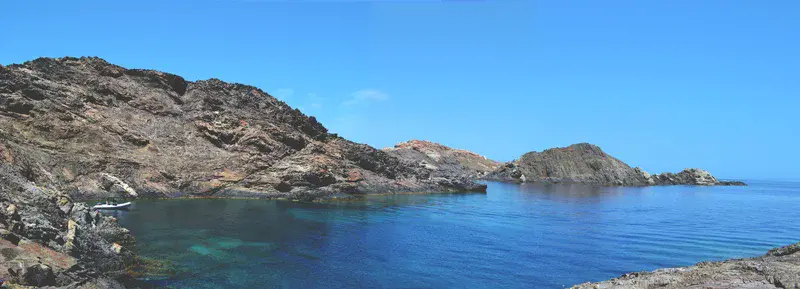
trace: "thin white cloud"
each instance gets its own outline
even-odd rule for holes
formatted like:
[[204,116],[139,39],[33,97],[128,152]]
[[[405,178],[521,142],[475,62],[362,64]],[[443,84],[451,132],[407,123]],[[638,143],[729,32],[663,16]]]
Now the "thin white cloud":
[[294,95],[295,91],[292,89],[286,88],[282,88],[284,89],[279,89],[275,91],[272,95],[277,98],[283,100],[287,100],[285,99],[289,98]]
[[371,102],[385,101],[385,100],[389,99],[389,95],[381,91],[373,89],[363,89],[365,90],[360,90],[351,94],[351,97],[343,102],[342,103],[343,106],[351,106]]
[[310,106],[313,108],[320,108],[323,106],[322,102],[323,98],[318,96],[316,93],[308,93],[307,95],[309,99],[310,103]]

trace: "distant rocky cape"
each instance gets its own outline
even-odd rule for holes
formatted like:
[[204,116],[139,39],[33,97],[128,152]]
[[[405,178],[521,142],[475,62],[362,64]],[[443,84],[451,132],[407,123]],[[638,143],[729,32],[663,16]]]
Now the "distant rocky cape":
[[652,175],[638,167],[633,168],[621,161],[605,153],[598,146],[586,143],[578,143],[567,147],[547,149],[541,152],[528,152],[518,159],[507,163],[481,177],[487,180],[521,182],[572,183],[592,184],[606,186],[637,186],[660,185],[745,185],[742,181],[719,181],[707,171],[694,168],[686,169],[678,173],[665,173]]

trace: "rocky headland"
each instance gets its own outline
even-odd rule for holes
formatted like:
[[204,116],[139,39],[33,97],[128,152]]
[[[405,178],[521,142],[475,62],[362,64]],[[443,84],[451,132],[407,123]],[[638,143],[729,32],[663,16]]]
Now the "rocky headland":
[[111,64],[99,58],[45,58],[0,68],[0,137],[4,150],[11,155],[26,155],[33,161],[24,168],[33,174],[31,180],[37,184],[50,186],[76,199],[200,196],[237,196],[300,199],[307,200],[381,192],[421,192],[485,190],[485,186],[480,185],[467,178],[451,178],[436,176],[433,169],[368,146],[349,141],[328,132],[322,124],[255,87],[212,79],[192,82],[176,75],[152,70],[128,69]]
[[438,143],[420,140],[412,140],[400,143],[391,148],[385,148],[382,150],[401,159],[408,160],[430,169],[438,176],[455,176],[473,178],[479,178],[497,169],[503,164],[470,151],[451,148]]
[[504,164],[497,169],[481,177],[487,180],[518,182],[578,183],[608,186],[638,186],[661,185],[746,185],[741,182],[719,181],[707,171],[694,168],[686,169],[678,173],[650,174],[638,167],[631,167],[625,163],[605,153],[598,146],[586,143],[578,143],[567,147],[547,149],[541,152],[528,152],[518,159]]
[[702,262],[689,267],[659,269],[651,272],[639,272],[626,274],[617,278],[602,282],[581,284],[571,287],[575,289],[608,289],[615,288],[620,289],[677,288],[737,288],[741,289],[770,288],[800,288],[800,243],[771,250],[764,255],[756,258],[726,260],[721,262]]
[[80,201],[109,198],[122,199],[196,196],[203,197],[244,197],[313,200],[354,196],[375,193],[485,191],[486,186],[475,182],[469,175],[441,174],[435,169],[391,153],[349,141],[331,133],[313,117],[307,116],[255,87],[212,79],[192,82],[176,75],[152,70],[127,69],[93,57],[41,58],[21,64],[0,66],[0,239],[0,277],[6,286],[52,286],[82,288],[119,288],[129,279],[131,269],[141,264],[130,250],[135,241],[129,232],[117,224],[115,219],[90,210]]

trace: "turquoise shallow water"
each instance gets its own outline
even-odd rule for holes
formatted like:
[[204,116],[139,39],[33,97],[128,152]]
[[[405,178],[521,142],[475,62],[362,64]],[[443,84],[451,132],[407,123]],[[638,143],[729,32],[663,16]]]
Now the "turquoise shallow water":
[[138,240],[137,250],[141,255],[169,262],[177,269],[177,273],[153,284],[176,288],[558,288],[584,282],[609,279],[627,272],[688,265],[701,261],[761,255],[770,248],[800,241],[800,231],[795,229],[800,213],[800,183],[752,181],[748,187],[700,187],[680,186],[633,188],[594,188],[576,185],[549,185],[489,183],[488,193],[377,196],[354,202],[318,203],[254,200],[176,200],[136,201],[130,211],[114,212],[122,224],[131,230]]

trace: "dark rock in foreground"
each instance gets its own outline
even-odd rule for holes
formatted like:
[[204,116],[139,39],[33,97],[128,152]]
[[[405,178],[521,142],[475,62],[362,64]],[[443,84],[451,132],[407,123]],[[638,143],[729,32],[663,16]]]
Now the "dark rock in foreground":
[[719,262],[702,262],[689,267],[659,269],[651,272],[630,273],[617,278],[602,282],[581,284],[571,287],[575,289],[588,289],[613,288],[626,289],[663,288],[667,289],[674,288],[789,288],[800,288],[800,243],[771,250],[761,257],[745,259],[736,259]]
[[[106,288],[121,287],[118,280],[127,280],[127,269],[137,261],[130,250],[135,241],[127,230],[119,226],[114,218],[91,211],[82,203],[73,202],[72,198],[49,186],[40,186],[33,182],[34,175],[45,171],[36,161],[25,155],[13,155],[0,146],[3,156],[0,160],[0,279],[4,280],[4,289],[15,284],[33,286],[61,286],[69,288]],[[98,281],[104,284],[95,286]]]
[[659,185],[745,185],[741,182],[720,182],[708,172],[700,169],[687,169],[675,174],[667,173],[651,175],[640,168],[634,168],[602,151],[598,146],[586,143],[579,143],[567,147],[550,149],[540,152],[529,152],[518,159],[508,163],[484,176],[483,179],[501,181],[526,182],[575,183],[593,184],[608,186],[636,186]]
[[383,151],[402,159],[417,163],[434,171],[434,174],[440,176],[462,176],[472,178],[478,178],[500,167],[501,163],[487,158],[470,151],[451,148],[440,144],[427,141],[415,140],[399,143],[393,147],[383,149]]

